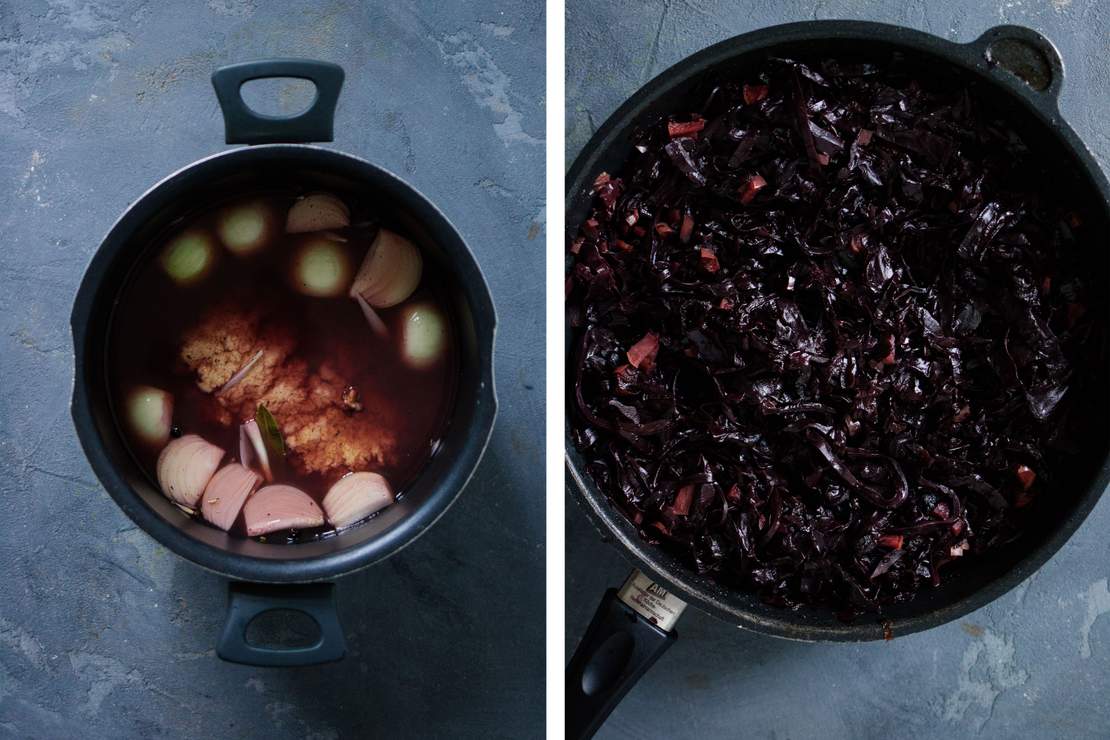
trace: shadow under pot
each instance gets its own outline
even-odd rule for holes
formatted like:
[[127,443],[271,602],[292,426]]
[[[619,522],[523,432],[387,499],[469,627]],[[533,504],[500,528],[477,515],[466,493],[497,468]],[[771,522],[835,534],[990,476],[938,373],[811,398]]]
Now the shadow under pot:
[[[344,74],[336,65],[304,60],[270,60],[222,67],[212,77],[225,118],[227,143],[255,144],[204,158],[167,177],[138,199],[112,227],[86,269],[71,315],[76,367],[71,411],[79,438],[97,477],[124,512],[156,541],[201,567],[229,577],[229,614],[217,651],[223,659],[256,665],[305,665],[341,659],[346,651],[329,580],[384,559],[414,540],[442,515],[465,486],[484,452],[497,411],[491,366],[496,317],[486,282],[467,245],[441,212],[410,186],[383,168],[350,155],[302,144],[332,139],[333,114]],[[203,510],[219,498],[193,495],[189,512],[165,494],[158,472],[161,451],[194,433],[219,449],[208,455],[212,469],[246,463],[237,495],[247,494],[244,506],[220,517]],[[317,87],[310,109],[290,119],[253,114],[238,94],[245,81],[274,77],[307,79]],[[420,275],[393,295],[379,284],[355,290],[387,235],[400,235],[419,252]],[[255,617],[278,609],[307,614],[320,629],[314,644],[296,647],[259,646],[246,640],[247,627]],[[326,495],[348,470],[382,473],[391,485],[388,505],[367,516],[345,514]],[[301,490],[290,515],[308,510],[316,517],[257,537],[257,527],[266,528],[269,504],[251,520],[249,505],[266,487],[282,484]],[[332,196],[306,219],[289,216],[315,192]],[[229,347],[250,346],[248,361],[227,372],[236,355],[218,352]],[[442,356],[428,355],[428,331],[442,339]],[[358,419],[395,419],[396,430]],[[432,332],[418,308],[434,307]],[[323,446],[327,435],[339,435],[342,445]],[[246,434],[240,425],[254,423],[261,434]],[[200,470],[210,492],[212,470]]]

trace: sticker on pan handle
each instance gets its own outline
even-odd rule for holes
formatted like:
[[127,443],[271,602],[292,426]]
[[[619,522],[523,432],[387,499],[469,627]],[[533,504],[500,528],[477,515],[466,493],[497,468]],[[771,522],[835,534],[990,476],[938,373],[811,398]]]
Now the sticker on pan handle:
[[670,631],[687,606],[685,602],[651,580],[637,569],[628,578],[618,593],[619,599],[649,621],[665,631]]

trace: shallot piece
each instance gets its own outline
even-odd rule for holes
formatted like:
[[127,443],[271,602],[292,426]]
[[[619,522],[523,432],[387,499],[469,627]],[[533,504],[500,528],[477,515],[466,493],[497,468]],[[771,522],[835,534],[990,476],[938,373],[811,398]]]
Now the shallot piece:
[[330,524],[338,528],[347,526],[367,517],[394,502],[395,498],[392,488],[386,479],[377,473],[367,472],[354,472],[343,477],[333,485],[323,499],[323,507]]
[[286,226],[287,233],[302,233],[342,228],[350,225],[350,211],[346,204],[336,196],[326,193],[314,193],[297,200],[293,205],[287,215]]
[[434,365],[441,357],[445,349],[447,341],[447,331],[446,322],[436,306],[427,302],[419,302],[405,307],[401,317],[402,349],[403,358],[408,365],[416,369],[425,369]]
[[188,434],[169,442],[160,454],[156,464],[158,482],[164,494],[174,502],[192,509],[197,509],[197,504],[207,485],[212,478],[225,454],[223,450],[194,434]]
[[260,489],[246,500],[243,510],[248,536],[253,537],[277,531],[293,529],[303,529],[322,526],[325,520],[323,513],[314,500],[301,490],[287,485],[270,485]]
[[251,370],[262,357],[265,350],[259,349],[228,381],[215,392],[215,396],[219,396],[229,391],[237,385],[248,375]]
[[234,524],[245,502],[261,481],[261,477],[253,471],[238,463],[230,463],[219,470],[211,479],[205,489],[201,501],[201,513],[206,520],[227,532]]
[[207,232],[196,229],[181,233],[166,245],[160,257],[161,264],[166,273],[175,281],[183,285],[190,285],[201,279],[208,272],[215,260],[215,250],[212,239]]
[[315,297],[334,297],[342,295],[348,288],[351,278],[351,266],[345,249],[341,243],[324,236],[316,236],[308,239],[294,254],[292,279],[293,287],[303,294]]
[[362,262],[351,286],[350,295],[355,298],[359,296],[373,308],[387,308],[397,305],[413,294],[422,279],[423,260],[420,251],[413,242],[390,230],[381,228]]
[[174,402],[173,395],[164,390],[149,386],[137,386],[128,395],[126,404],[128,422],[135,437],[142,443],[156,448],[166,444],[170,435]]
[[227,207],[220,212],[216,227],[217,233],[224,246],[236,256],[246,256],[256,252],[266,245],[275,230],[275,215],[267,201],[256,199]]
[[246,467],[258,467],[267,482],[272,482],[273,476],[268,455],[259,427],[255,419],[251,419],[240,426],[240,462]]

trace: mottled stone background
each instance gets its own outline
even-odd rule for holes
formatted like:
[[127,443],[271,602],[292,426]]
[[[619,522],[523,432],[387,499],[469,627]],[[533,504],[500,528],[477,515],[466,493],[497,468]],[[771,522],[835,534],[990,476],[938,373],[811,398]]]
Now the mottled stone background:
[[[889,643],[846,646],[797,644],[745,632],[690,609],[679,624],[680,639],[623,701],[598,738],[681,738],[704,737],[783,738],[1106,738],[1110,736],[1110,500],[1102,502],[1068,545],[1040,572],[992,605],[950,625]],[[970,41],[992,26],[1007,23],[1031,26],[1053,39],[1064,57],[1067,75],[1059,107],[1105,168],[1110,158],[1110,5],[1092,0],[891,1],[793,0],[782,2],[711,2],[707,0],[567,0],[566,161],[570,163],[594,131],[632,92],[661,71],[701,48],[734,35],[778,23],[811,19],[861,19],[899,23],[957,41]],[[567,650],[573,650],[606,587],[621,583],[630,566],[615,549],[600,542],[598,534],[569,497],[567,505]]]
[[[375,2],[219,0],[180,2],[55,0],[0,0],[0,594],[0,737],[70,738],[177,737],[294,738],[385,737],[536,737],[543,722],[543,423],[543,318],[544,14],[541,2]],[[471,244],[487,276],[501,317],[495,359],[501,414],[486,458],[464,495],[430,533],[390,561],[340,581],[339,600],[351,654],[339,665],[297,670],[253,669],[219,662],[212,649],[225,614],[225,583],[159,547],[123,515],[99,485],[78,447],[67,410],[73,373],[68,314],[83,268],[116,217],[156,180],[200,157],[223,149],[223,126],[208,76],[220,64],[267,56],[305,56],[338,62],[348,71],[332,146],[375,161],[409,180],[442,209]],[[269,107],[292,112],[305,100],[296,87],[277,84]]]

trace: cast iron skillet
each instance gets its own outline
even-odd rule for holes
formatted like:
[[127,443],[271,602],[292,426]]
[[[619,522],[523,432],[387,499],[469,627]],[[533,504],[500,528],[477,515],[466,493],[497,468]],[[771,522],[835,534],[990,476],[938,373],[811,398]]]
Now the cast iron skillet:
[[[1030,576],[1064,544],[1090,511],[1110,481],[1110,453],[1106,436],[1095,442],[1086,462],[1075,467],[1067,487],[1073,494],[1013,545],[967,566],[935,591],[920,594],[910,603],[889,608],[881,618],[845,624],[819,610],[786,611],[765,605],[752,595],[729,590],[697,574],[669,554],[644,542],[633,527],[593,484],[567,430],[566,456],[570,490],[605,537],[614,540],[639,568],[619,594],[610,588],[566,670],[567,737],[590,737],[631,686],[677,636],[670,629],[687,602],[729,623],[777,637],[810,641],[865,641],[905,635],[946,623],[987,604]],[[1050,41],[1026,27],[998,26],[965,45],[900,27],[855,21],[821,21],[783,25],[735,37],[708,48],[673,66],[639,90],[607,120],[581,152],[567,175],[566,227],[575,231],[589,210],[591,185],[598,172],[618,170],[630,151],[629,135],[639,125],[682,107],[685,94],[694,102],[705,96],[696,89],[709,71],[753,67],[770,54],[810,60],[824,56],[874,58],[897,50],[919,68],[922,76],[958,79],[973,85],[1060,174],[1050,185],[1076,199],[1095,220],[1090,226],[1100,250],[1091,255],[1093,276],[1107,280],[1107,244],[1110,240],[1110,186],[1086,148],[1058,112],[1057,101],[1064,75],[1062,61]],[[569,368],[574,337],[568,329],[567,360]],[[1105,402],[1091,411],[1106,415]]]
[[[71,318],[76,363],[72,413],[78,436],[95,473],[115,501],[137,525],[172,551],[209,570],[235,579],[229,585],[229,614],[217,651],[225,660],[260,665],[304,665],[341,659],[346,650],[335,608],[332,579],[388,557],[418,537],[445,512],[469,480],[487,444],[496,413],[492,358],[496,319],[492,300],[481,272],[466,244],[444,215],[412,187],[384,169],[351,155],[298,143],[332,140],[334,110],[344,78],[343,70],[332,63],[287,59],[250,62],[223,67],[211,77],[224,115],[227,143],[253,144],[204,158],[167,177],[138,199],[115,223],[91,260],[76,297]],[[439,450],[401,499],[365,524],[325,540],[289,546],[237,538],[185,516],[163,496],[131,456],[118,429],[108,391],[106,347],[118,295],[155,236],[199,196],[223,191],[250,192],[276,177],[381,203],[380,213],[418,241],[426,258],[439,263],[443,274],[455,276],[447,291],[459,340],[460,373],[454,409]],[[239,95],[244,82],[266,78],[297,78],[312,81],[317,91],[309,110],[292,118],[265,117],[250,110]],[[276,608],[304,612],[318,624],[321,634],[314,646],[280,649],[249,644],[244,634],[251,619]]]

